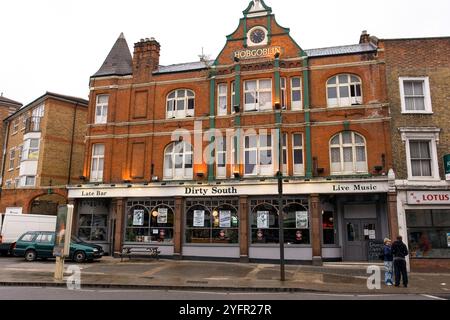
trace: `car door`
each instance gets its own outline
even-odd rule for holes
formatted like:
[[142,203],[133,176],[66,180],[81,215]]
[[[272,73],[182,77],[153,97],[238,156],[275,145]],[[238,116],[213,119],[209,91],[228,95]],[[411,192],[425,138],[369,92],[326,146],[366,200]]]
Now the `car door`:
[[36,240],[36,246],[38,257],[46,258],[50,258],[53,257],[54,239],[55,241],[54,233],[40,233]]

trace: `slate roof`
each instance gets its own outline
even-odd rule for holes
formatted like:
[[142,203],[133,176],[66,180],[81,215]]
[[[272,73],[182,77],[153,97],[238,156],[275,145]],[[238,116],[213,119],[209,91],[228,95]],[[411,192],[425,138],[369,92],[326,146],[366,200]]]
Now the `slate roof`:
[[[207,68],[206,63],[202,61],[198,61],[196,62],[184,63],[171,65],[167,66],[159,66],[159,68],[155,71],[152,73],[157,74],[171,73],[180,72],[199,70],[202,70]],[[208,62],[209,65],[212,65],[214,62],[214,60]]]
[[22,103],[12,100],[3,96],[0,96],[0,103],[13,104],[13,105],[22,106]]
[[120,76],[128,75],[132,74],[132,56],[126,40],[122,32],[101,67],[92,77],[111,76],[115,75]]
[[306,54],[310,57],[318,57],[327,56],[340,55],[371,52],[378,50],[376,46],[370,43],[364,43],[360,44],[341,46],[315,49],[305,50]]

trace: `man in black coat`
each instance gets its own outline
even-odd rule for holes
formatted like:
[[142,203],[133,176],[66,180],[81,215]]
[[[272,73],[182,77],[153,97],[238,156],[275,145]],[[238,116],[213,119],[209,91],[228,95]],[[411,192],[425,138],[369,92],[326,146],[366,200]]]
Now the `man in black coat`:
[[392,246],[392,254],[394,258],[395,283],[395,287],[399,287],[401,278],[403,279],[403,284],[405,288],[408,286],[408,279],[406,263],[406,258],[409,254],[407,247],[403,242],[401,236],[397,236],[397,241],[395,241]]

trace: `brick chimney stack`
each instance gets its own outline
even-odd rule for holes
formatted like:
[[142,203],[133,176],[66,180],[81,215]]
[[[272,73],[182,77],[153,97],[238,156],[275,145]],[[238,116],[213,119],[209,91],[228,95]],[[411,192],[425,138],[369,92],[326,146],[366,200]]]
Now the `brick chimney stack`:
[[358,43],[362,44],[365,43],[369,43],[370,41],[370,36],[366,30],[362,31],[362,33],[360,37],[360,42]]
[[160,44],[153,38],[142,39],[134,45],[133,66],[133,76],[140,79],[145,80],[151,77],[152,72],[158,69],[159,64],[160,52]]

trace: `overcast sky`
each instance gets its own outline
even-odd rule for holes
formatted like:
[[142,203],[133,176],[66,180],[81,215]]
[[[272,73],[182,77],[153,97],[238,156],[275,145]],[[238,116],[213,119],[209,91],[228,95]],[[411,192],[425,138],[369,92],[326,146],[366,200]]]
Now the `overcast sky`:
[[[0,0],[0,90],[6,97],[27,104],[47,91],[87,98],[89,77],[98,70],[120,33],[124,32],[131,50],[135,42],[142,38],[154,37],[161,43],[161,65],[196,61],[203,47],[206,54],[215,58],[225,44],[225,36],[234,31],[250,0],[166,0],[162,1],[128,0],[93,0],[89,1],[61,0]],[[372,35],[383,38],[450,36],[450,0],[379,0],[375,1],[359,0],[316,0],[312,1],[292,0],[266,0],[266,4],[271,6],[279,24],[291,29],[291,34],[303,49],[307,49],[358,43],[361,30],[366,30]]]

